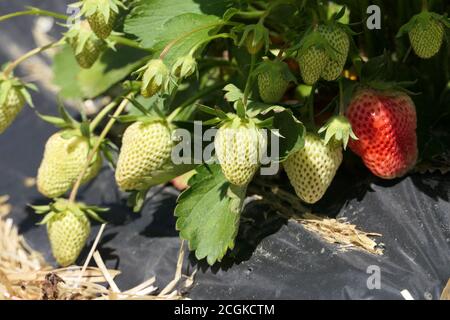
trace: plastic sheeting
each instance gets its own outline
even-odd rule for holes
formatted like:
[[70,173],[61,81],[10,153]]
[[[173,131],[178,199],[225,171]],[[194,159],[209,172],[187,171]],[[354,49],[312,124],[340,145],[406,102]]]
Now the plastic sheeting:
[[[199,268],[194,286],[188,296],[194,299],[402,299],[400,292],[406,288],[415,299],[438,299],[450,275],[450,176],[430,175],[413,175],[402,180],[384,182],[365,174],[349,176],[348,168],[344,168],[315,212],[344,217],[364,231],[380,233],[385,249],[383,256],[376,256],[357,251],[340,252],[336,245],[328,244],[295,222],[289,222],[274,214],[264,215],[268,208],[252,203],[245,212],[233,258],[229,256],[222,263],[211,268],[189,256],[186,273]],[[108,267],[121,269],[122,273],[118,279],[119,288],[128,288],[156,275],[158,284],[162,286],[173,278],[180,242],[174,226],[175,222],[173,215],[177,193],[174,189],[158,187],[153,189],[142,213],[134,215],[125,205],[125,199],[116,189],[112,173],[106,167],[98,179],[82,190],[80,200],[93,204],[112,207],[106,218],[110,221],[98,248]],[[44,227],[36,226],[38,219],[26,205],[46,203],[35,189],[24,186],[24,179],[35,176],[46,140],[55,129],[38,120],[31,109],[25,108],[13,126],[0,136],[0,195],[9,194],[13,208],[11,216],[34,248],[44,253],[48,261],[53,261]],[[1,33],[11,39],[24,39],[20,45],[32,47],[32,41],[24,31],[24,25],[8,22],[7,33]],[[35,103],[42,113],[55,113],[55,98],[45,91],[34,95]],[[369,289],[367,283],[372,271],[379,270],[380,289]],[[0,51],[0,63],[7,61],[11,52]],[[99,228],[95,226],[89,244]],[[5,6],[1,5],[2,12],[7,12]],[[79,259],[83,261],[87,251]]]

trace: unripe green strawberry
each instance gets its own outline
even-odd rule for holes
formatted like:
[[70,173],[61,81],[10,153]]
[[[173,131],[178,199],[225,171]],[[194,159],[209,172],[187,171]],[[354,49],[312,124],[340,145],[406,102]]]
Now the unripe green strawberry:
[[328,41],[330,46],[334,49],[334,53],[335,57],[328,56],[328,61],[322,73],[322,78],[328,81],[333,81],[337,79],[341,74],[344,68],[347,59],[350,46],[350,40],[348,35],[341,27],[335,26],[330,26],[320,25],[318,28],[318,32]]
[[101,12],[97,12],[87,18],[91,28],[96,35],[101,39],[105,39],[108,38],[112,31],[117,18],[117,13],[113,11],[110,11],[109,17],[107,21]]
[[4,97],[0,103],[0,134],[4,132],[12,123],[23,108],[25,103],[25,99],[19,89],[13,86],[6,90],[8,91],[0,94],[4,95]]
[[343,158],[342,149],[334,144],[325,144],[323,140],[315,134],[307,133],[305,140],[304,148],[291,155],[283,164],[290,181],[299,197],[306,203],[313,204],[319,201],[324,195],[334,178]]
[[432,57],[436,55],[439,51],[442,45],[444,37],[444,26],[441,22],[431,18],[425,23],[419,23],[414,26],[409,32],[409,37],[412,47],[414,51],[420,58],[427,59]]
[[275,103],[280,101],[288,88],[290,81],[296,81],[295,77],[291,73],[289,69],[288,65],[278,60],[274,61],[265,61],[254,71],[257,75],[257,79],[258,87],[261,99],[266,103]]
[[80,7],[81,5],[80,15],[84,15],[87,19],[94,33],[101,39],[106,39],[111,33],[118,16],[120,8],[125,8],[125,5],[121,1],[117,0],[85,0],[71,6]]
[[150,97],[158,93],[162,90],[167,90],[170,78],[170,71],[164,63],[162,59],[151,59],[148,64],[138,71],[144,71],[142,78],[141,95],[145,97]]
[[266,103],[275,103],[281,100],[289,85],[289,81],[287,81],[281,77],[275,79],[271,77],[269,73],[264,73],[259,75],[257,81],[260,94],[262,100]]
[[39,224],[47,226],[47,230],[52,252],[58,264],[64,267],[74,263],[85,245],[90,232],[90,222],[88,217],[103,223],[107,223],[97,214],[100,212],[105,212],[109,209],[100,208],[95,206],[89,206],[83,203],[70,201],[65,199],[58,199],[48,205],[32,206],[36,214],[45,215],[43,219]]
[[88,21],[82,21],[82,22],[72,27],[72,29],[65,35],[68,42],[71,46],[74,52],[76,60],[81,67],[87,69],[91,68],[93,64],[97,61],[100,55],[103,51],[105,47],[105,42],[97,37],[93,32],[90,27]]
[[222,169],[224,175],[231,184],[238,186],[245,186],[249,184],[260,166],[260,161],[263,153],[267,145],[267,136],[251,122],[245,123],[238,118],[227,123],[220,128],[217,133],[214,142],[216,154]]
[[[49,198],[55,198],[64,194],[72,188],[86,163],[90,148],[88,139],[78,135],[74,135],[69,138],[62,137],[70,132],[65,130],[57,133],[50,137],[46,144],[43,159],[39,168],[37,178],[37,187],[40,193]],[[81,183],[86,183],[96,177],[102,166],[102,159],[99,152],[91,164]]]
[[47,223],[47,231],[53,255],[58,263],[60,265],[64,267],[72,264],[75,262],[85,245],[91,229],[90,222],[85,213],[72,207],[68,204],[67,207],[54,215]]
[[[99,40],[93,39],[89,39],[85,44],[83,50],[75,55],[76,60],[81,67],[87,69],[91,68],[93,64],[97,61],[100,55],[103,50],[103,43]],[[76,42],[72,46],[76,51]]]
[[147,123],[143,122],[136,122],[126,129],[123,137],[121,151],[118,159],[115,177],[118,185],[122,190],[142,190],[146,188],[147,184],[145,180],[150,178],[154,175],[159,174],[166,164],[170,162],[173,143],[170,128],[164,123],[160,121]]
[[303,80],[306,84],[311,85],[317,82],[320,78],[328,62],[328,59],[325,50],[314,47],[311,47],[306,51],[298,57],[298,61],[301,74]]

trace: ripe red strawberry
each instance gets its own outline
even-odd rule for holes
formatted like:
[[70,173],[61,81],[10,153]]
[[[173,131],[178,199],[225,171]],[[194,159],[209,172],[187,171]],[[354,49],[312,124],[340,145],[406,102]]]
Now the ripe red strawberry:
[[403,92],[393,91],[380,91],[373,89],[365,88],[358,91],[353,98],[347,111],[347,115],[354,131],[359,140],[351,140],[349,144],[351,150],[361,157],[368,168],[376,175],[385,179],[393,179],[404,175],[415,166],[418,154],[416,131],[417,123],[415,105],[409,96]]

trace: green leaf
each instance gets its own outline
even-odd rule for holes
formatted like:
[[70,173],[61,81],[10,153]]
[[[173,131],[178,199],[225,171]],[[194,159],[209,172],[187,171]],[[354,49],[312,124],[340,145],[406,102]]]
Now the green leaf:
[[304,125],[298,120],[293,115],[291,110],[287,109],[284,111],[279,113],[275,113],[273,123],[273,127],[279,130],[280,140],[279,161],[283,162],[293,153],[303,148],[304,144],[304,139],[306,132]]
[[157,37],[155,46],[153,47],[156,52],[162,52],[170,43],[170,48],[164,58],[164,62],[171,68],[178,58],[187,55],[191,50],[195,46],[206,40],[212,35],[216,34],[222,24],[222,20],[218,16],[195,14],[197,13],[187,13],[175,17],[171,19],[164,24],[164,33]]
[[154,46],[160,39],[163,34],[167,31],[165,24],[171,19],[185,13],[192,13],[214,15],[222,17],[231,2],[230,0],[144,0],[140,0],[136,7],[126,19],[124,28],[125,32],[135,35],[140,39],[142,47],[150,48]]
[[122,47],[117,49],[117,51],[109,50],[89,69],[85,69],[80,72],[78,78],[83,93],[86,98],[92,98],[98,96],[103,93],[112,86],[125,78],[133,71],[146,62],[145,59],[148,53],[135,49],[127,47]]
[[53,70],[55,76],[53,81],[60,89],[61,96],[65,98],[93,98],[103,93],[112,86],[122,80],[145,62],[144,59],[148,53],[133,48],[125,47],[119,47],[116,51],[110,50],[106,51],[98,61],[89,69],[81,69],[74,58],[72,50],[67,46],[55,56]]
[[195,250],[196,259],[207,259],[208,264],[212,265],[217,261],[221,261],[228,249],[233,249],[235,244],[235,240],[238,230],[240,217],[246,192],[246,188],[241,188],[230,185],[223,175],[220,166],[216,164],[211,166],[203,166],[197,169],[197,174],[190,179],[188,189],[182,193],[178,200],[178,204],[175,210],[175,214],[177,218],[176,226],[180,233],[180,237],[188,241],[190,250]]
[[73,54],[72,50],[69,46],[65,46],[62,50],[55,55],[54,60],[53,68],[54,78],[53,83],[60,87],[60,95],[65,98],[79,98],[83,97],[83,93],[79,83],[77,79],[78,74],[81,70]]
[[222,89],[226,92],[225,95],[225,99],[229,102],[235,102],[244,98],[244,95],[242,91],[233,84],[228,84]]

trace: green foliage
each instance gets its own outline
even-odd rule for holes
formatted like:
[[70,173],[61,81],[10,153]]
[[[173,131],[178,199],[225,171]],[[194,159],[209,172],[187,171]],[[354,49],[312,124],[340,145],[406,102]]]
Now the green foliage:
[[[80,99],[108,96],[114,100],[131,91],[137,96],[129,102],[109,136],[119,150],[122,130],[130,122],[164,118],[174,128],[185,128],[194,137],[194,121],[202,121],[202,129],[217,128],[231,118],[254,123],[259,128],[267,128],[280,139],[279,157],[271,161],[283,162],[303,148],[307,131],[319,130],[326,142],[339,141],[345,148],[350,139],[356,139],[350,124],[344,115],[355,89],[362,85],[391,90],[408,90],[417,107],[420,158],[425,160],[435,159],[450,151],[450,134],[448,128],[450,117],[450,44],[446,40],[437,54],[430,59],[420,59],[413,53],[407,33],[423,17],[421,0],[337,0],[333,1],[301,0],[240,1],[236,0],[124,0],[127,9],[120,10],[115,30],[105,42],[116,46],[105,51],[90,69],[80,69],[70,47],[65,45],[54,57],[54,80],[63,98]],[[204,160],[189,183],[190,187],[180,196],[176,210],[177,228],[199,260],[205,258],[209,264],[220,261],[228,250],[233,248],[246,191],[227,182],[219,165],[206,165]],[[443,0],[429,1],[429,12],[444,25],[448,41],[450,2]],[[148,185],[166,182],[192,167],[167,166]],[[381,7],[381,30],[369,30],[366,25],[368,5]],[[265,99],[258,87],[258,76],[265,81],[259,87],[272,89],[281,82],[284,95],[279,99]],[[131,193],[129,202],[136,210],[143,206],[147,190]],[[345,32],[345,43],[332,32],[323,33],[324,26],[337,26]],[[44,116],[46,120],[57,126],[66,126],[68,121]],[[323,76],[325,68],[336,62],[332,78]],[[4,102],[9,84],[3,81],[0,100]],[[88,11],[82,13],[84,19],[89,16]],[[339,42],[346,49],[338,50]],[[88,132],[86,125],[79,130]],[[304,86],[308,81],[315,86]]]
[[222,259],[228,249],[233,249],[235,244],[234,241],[238,231],[240,215],[246,190],[243,188],[230,185],[222,173],[219,165],[213,165],[209,166],[204,166],[197,169],[197,174],[189,180],[189,189],[182,193],[178,200],[178,204],[175,210],[175,214],[178,218],[176,226],[180,233],[180,237],[188,241],[190,250],[195,250],[196,258],[201,259],[206,258],[210,265]]
[[55,75],[54,82],[60,89],[61,96],[65,98],[94,98],[104,93],[112,86],[116,84],[125,78],[145,62],[144,58],[149,54],[144,51],[127,47],[121,47],[116,51],[110,50],[106,51],[96,63],[89,69],[82,69],[77,63],[70,48],[67,46],[54,57],[53,71]]
[[[225,13],[230,1],[214,0],[140,0],[130,15],[126,18],[125,25],[125,32],[132,34],[139,38],[143,47],[151,48],[160,41],[161,38],[165,37],[166,31],[166,25],[171,19],[180,15],[188,13],[212,15],[216,15],[220,17]],[[182,32],[177,35],[179,35],[189,29],[189,23],[185,29],[181,29]]]

